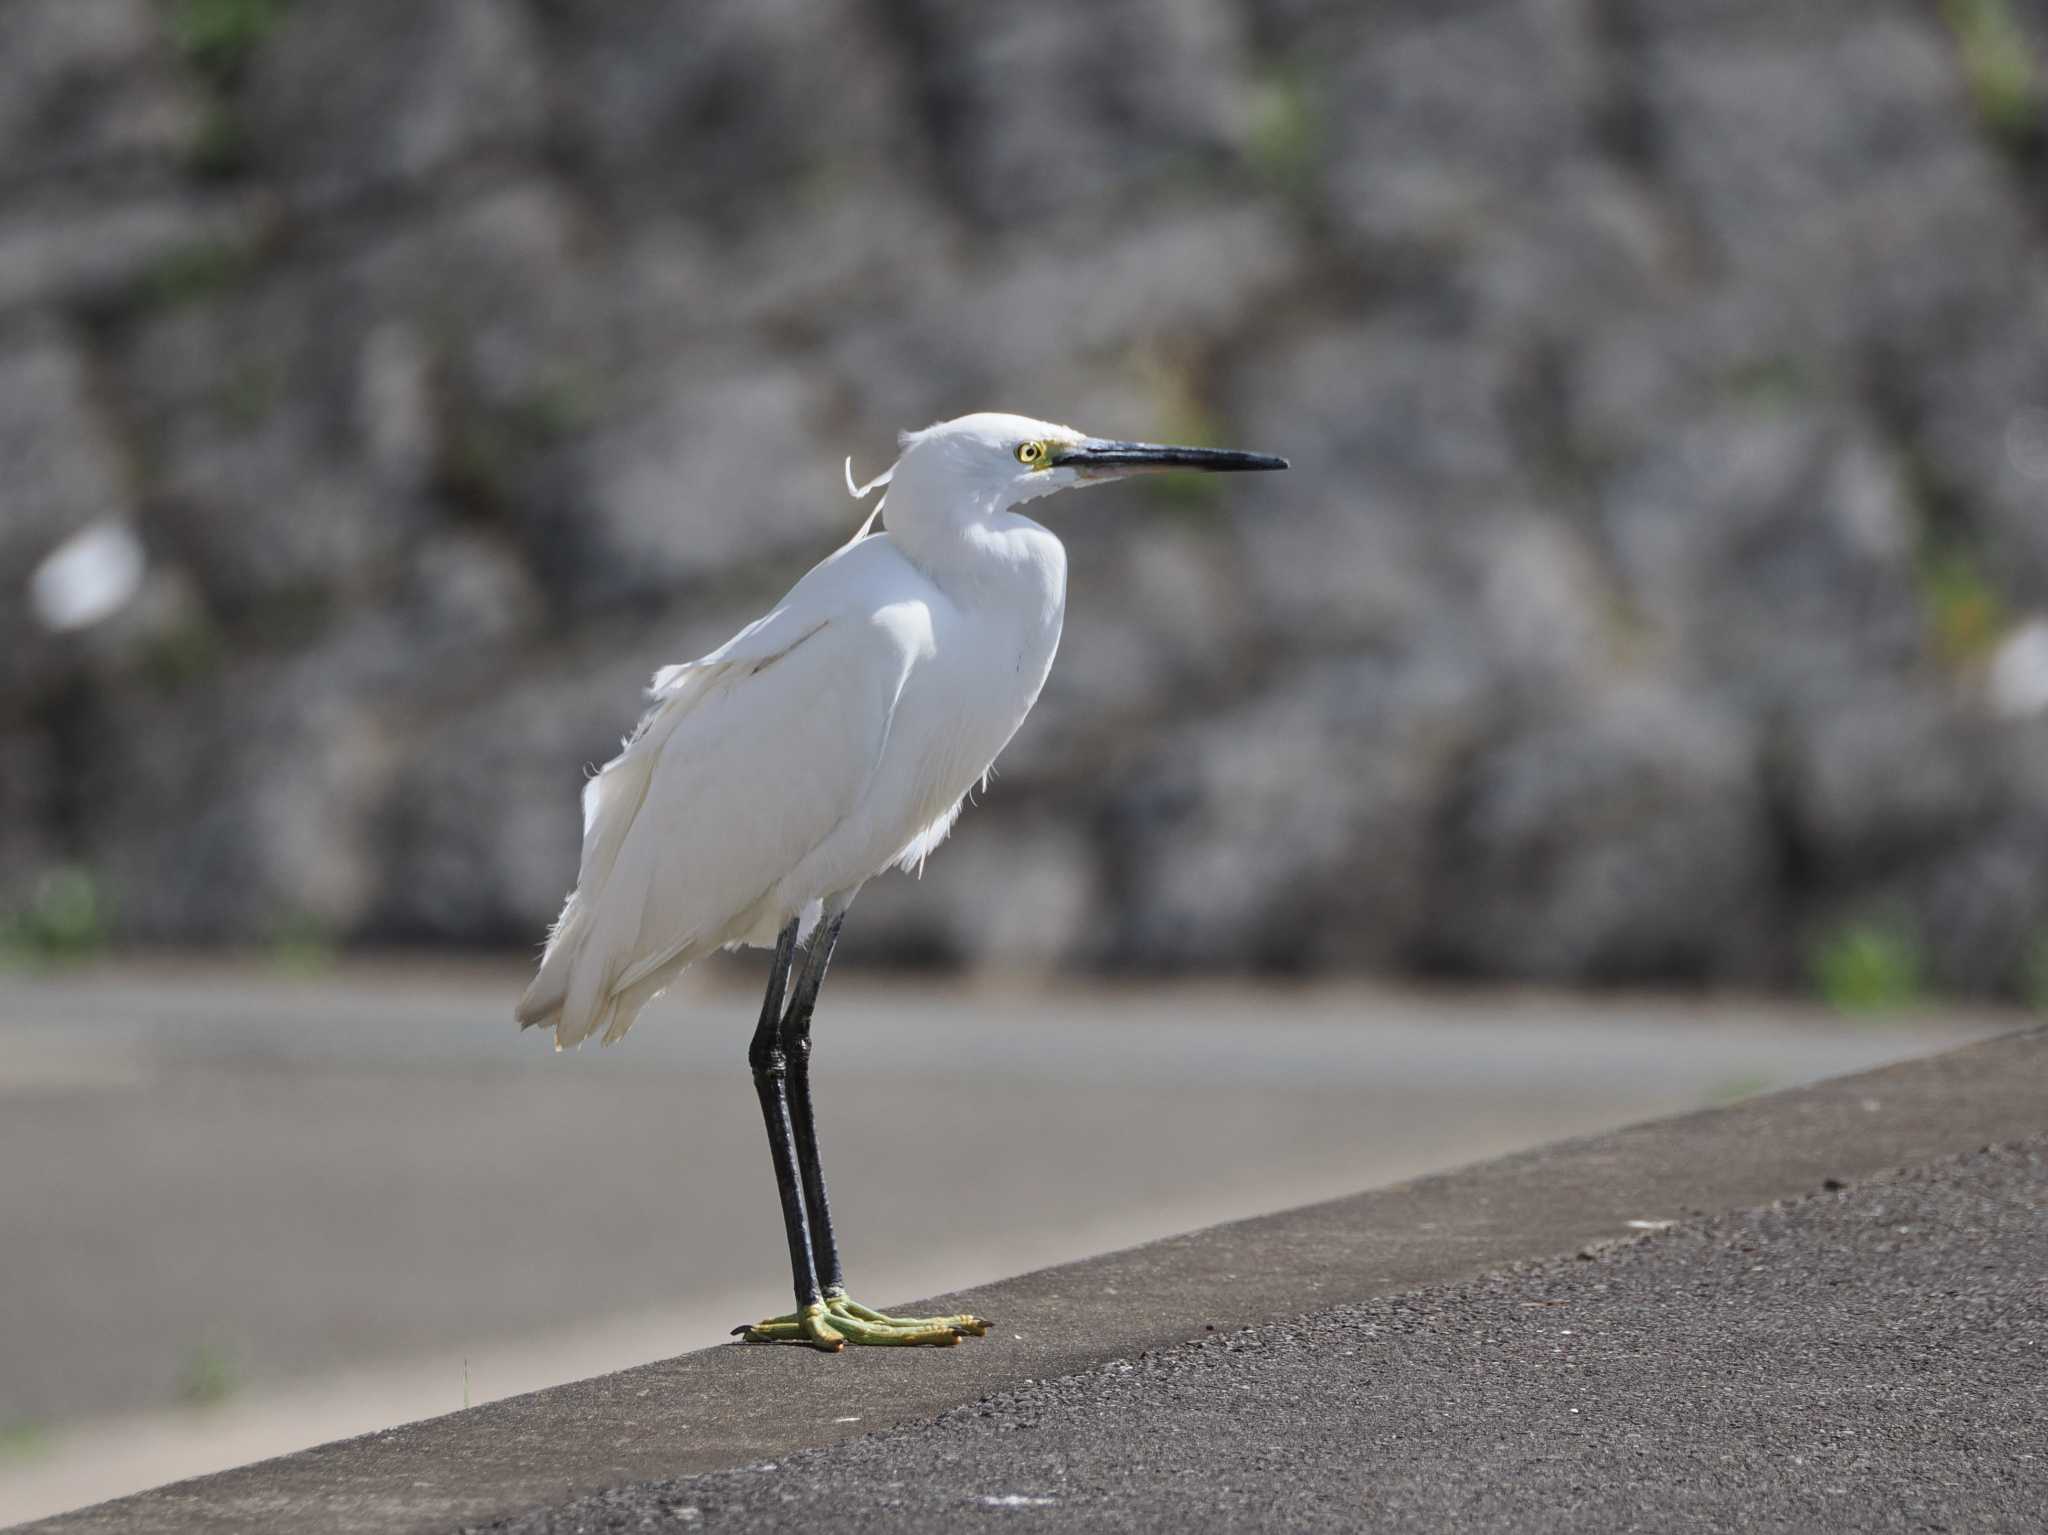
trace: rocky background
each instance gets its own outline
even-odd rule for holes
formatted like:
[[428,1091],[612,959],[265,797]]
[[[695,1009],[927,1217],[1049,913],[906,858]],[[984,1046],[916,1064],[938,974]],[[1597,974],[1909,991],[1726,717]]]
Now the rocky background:
[[[1103,433],[1218,442],[1290,455],[1286,477],[1123,486],[1047,505],[1074,558],[1064,658],[992,788],[918,886],[893,875],[866,894],[848,948],[866,959],[1024,967],[1332,970],[1809,987],[1873,1000],[1919,988],[2024,995],[2048,977],[2048,0],[1165,0],[974,6],[934,0],[0,0],[0,913],[17,954],[121,942],[531,946],[574,874],[579,780],[632,722],[649,672],[714,646],[858,524],[839,461],[878,471],[899,429],[978,407],[1048,415]],[[41,561],[85,531],[146,559],[133,597],[94,623],[31,602]]]

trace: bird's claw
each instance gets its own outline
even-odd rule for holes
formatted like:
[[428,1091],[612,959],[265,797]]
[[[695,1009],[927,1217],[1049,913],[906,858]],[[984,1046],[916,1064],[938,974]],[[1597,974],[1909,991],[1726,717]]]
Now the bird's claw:
[[846,1336],[834,1326],[824,1303],[812,1303],[793,1314],[735,1328],[733,1333],[747,1342],[770,1342],[803,1345],[829,1352],[840,1352],[846,1344]]
[[969,1314],[924,1319],[893,1317],[856,1303],[840,1288],[827,1291],[824,1301],[808,1305],[798,1312],[735,1328],[734,1335],[749,1343],[788,1343],[836,1352],[849,1343],[859,1346],[955,1346],[965,1336],[986,1336],[989,1323]]

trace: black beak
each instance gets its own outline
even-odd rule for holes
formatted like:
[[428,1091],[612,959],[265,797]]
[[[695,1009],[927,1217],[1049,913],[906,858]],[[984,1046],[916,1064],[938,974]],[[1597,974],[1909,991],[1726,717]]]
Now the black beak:
[[1182,468],[1214,472],[1285,470],[1290,464],[1282,457],[1240,451],[1089,439],[1066,447],[1054,447],[1050,461],[1053,467],[1070,467],[1084,472],[1111,476],[1139,472]]

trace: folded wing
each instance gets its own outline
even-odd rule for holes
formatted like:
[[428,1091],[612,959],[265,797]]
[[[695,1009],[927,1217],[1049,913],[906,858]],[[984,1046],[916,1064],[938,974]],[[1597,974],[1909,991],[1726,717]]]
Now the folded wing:
[[657,675],[654,705],[621,752],[584,787],[584,840],[577,883],[550,937],[539,973],[516,1011],[522,1026],[552,1026],[561,1047],[600,1032],[608,1042],[622,1036],[640,1009],[694,960],[751,934],[783,881],[862,807],[916,646],[902,622],[877,617],[888,596],[857,570],[833,570],[852,546],[805,578],[782,605],[712,655]]

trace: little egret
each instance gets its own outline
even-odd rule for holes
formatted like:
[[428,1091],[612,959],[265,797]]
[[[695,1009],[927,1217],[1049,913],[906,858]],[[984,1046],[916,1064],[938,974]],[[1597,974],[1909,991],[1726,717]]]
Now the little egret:
[[816,1144],[808,1068],[813,1010],[850,902],[866,881],[892,866],[915,869],[941,841],[1041,693],[1062,631],[1067,560],[1058,538],[1014,508],[1055,491],[1152,470],[1283,470],[1284,459],[1241,452],[1103,440],[1028,418],[984,412],[904,435],[893,467],[852,494],[887,493],[853,539],[808,572],[776,607],[707,656],[657,673],[648,711],[619,754],[585,785],[579,874],[516,1014],[521,1025],[553,1028],[558,1049],[597,1035],[610,1044],[691,963],[725,946],[771,947],[769,983],[748,1056],[768,1133],[794,1277],[796,1311],[735,1330],[751,1342],[941,1346],[987,1330],[976,1317],[891,1318],[851,1300],[844,1281]]

